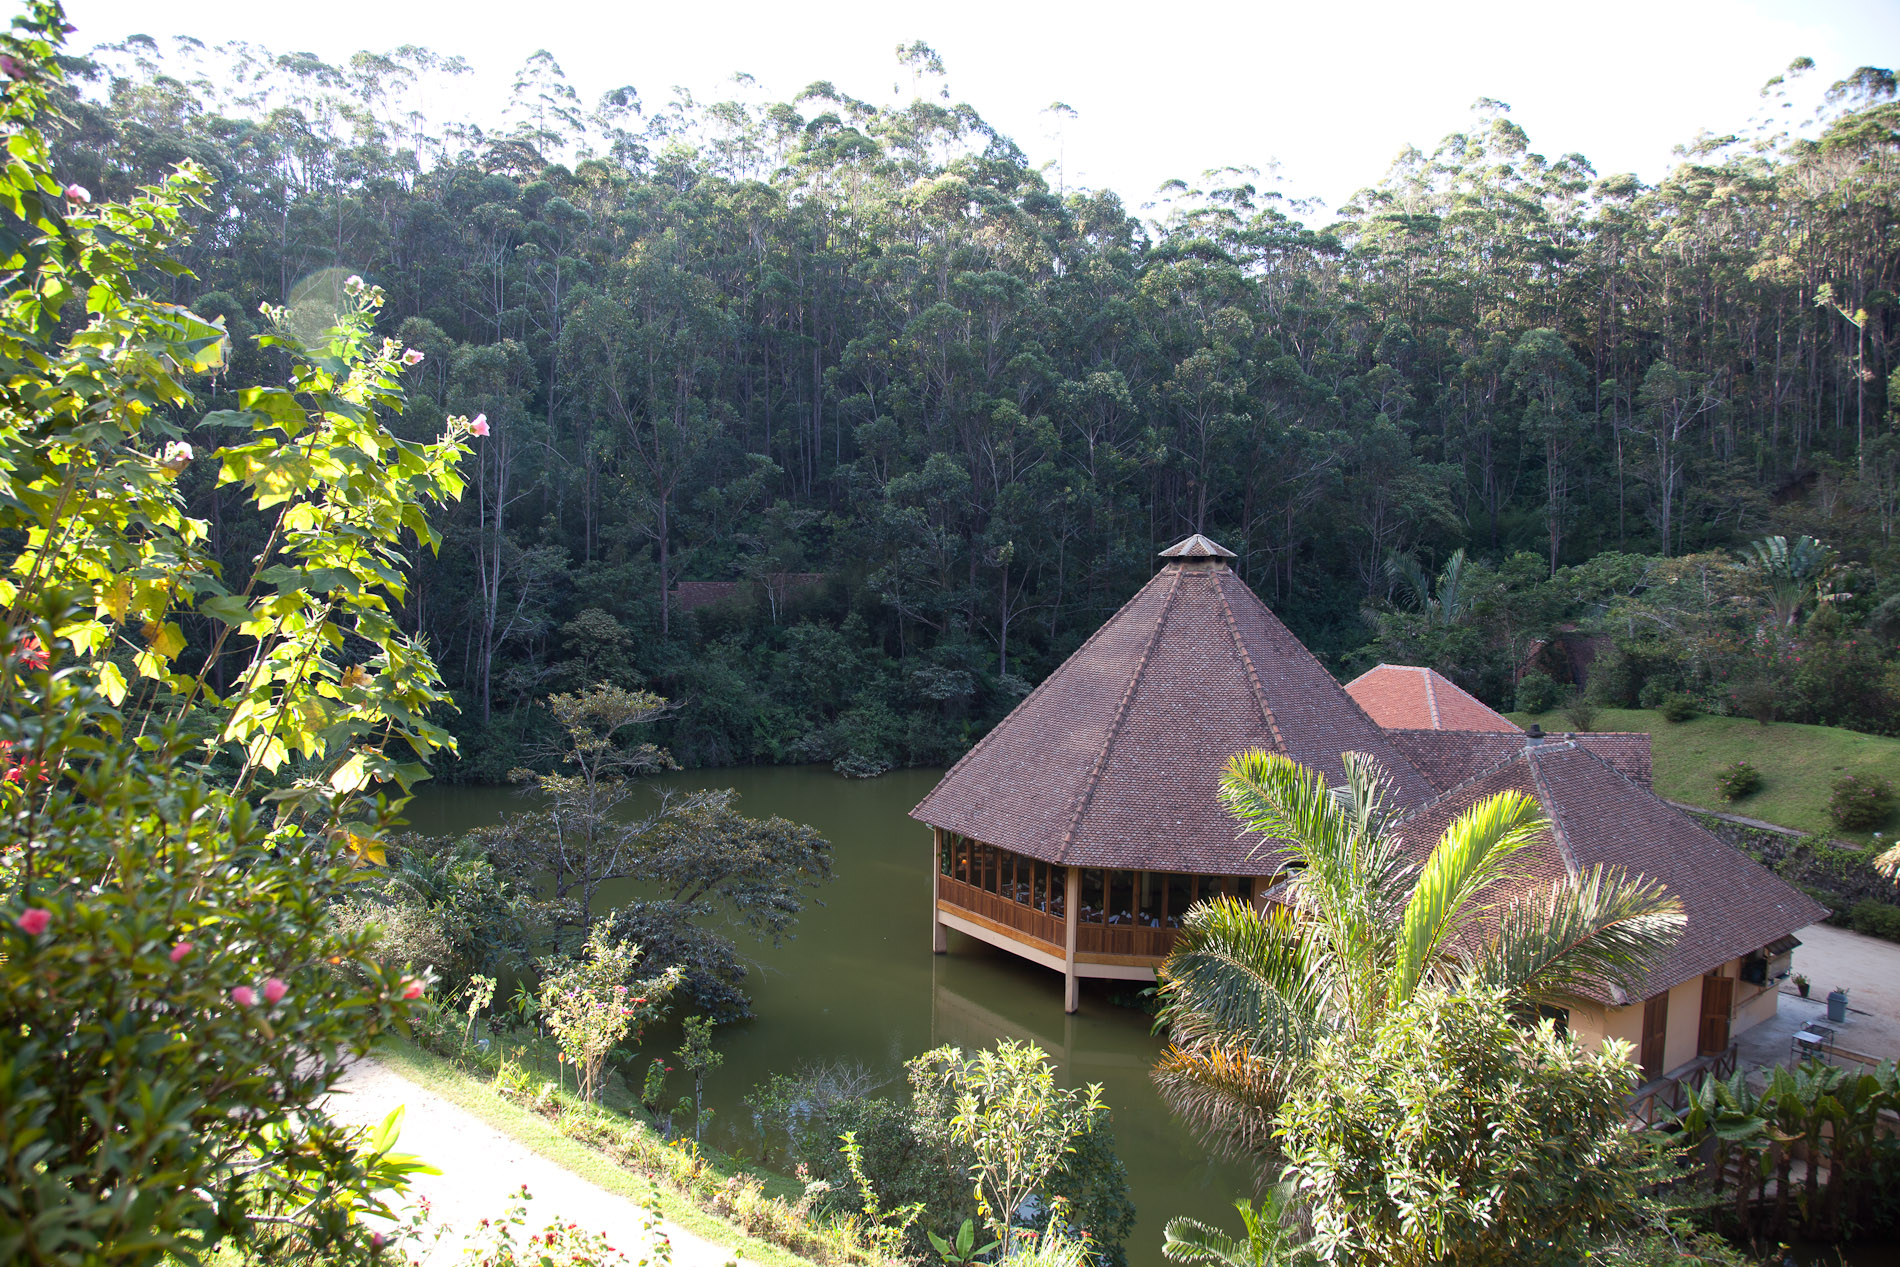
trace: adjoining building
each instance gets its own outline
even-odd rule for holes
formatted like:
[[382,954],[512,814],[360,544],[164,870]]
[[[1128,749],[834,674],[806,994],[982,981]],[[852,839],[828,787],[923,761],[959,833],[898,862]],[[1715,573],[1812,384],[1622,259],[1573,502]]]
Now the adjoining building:
[[941,954],[953,929],[1064,974],[1066,1010],[1076,1010],[1080,978],[1153,979],[1188,905],[1215,892],[1264,902],[1279,877],[1279,859],[1244,837],[1218,798],[1219,772],[1233,753],[1256,747],[1281,752],[1339,782],[1342,752],[1368,753],[1386,769],[1404,833],[1428,846],[1461,809],[1507,786],[1537,798],[1553,825],[1533,860],[1540,879],[1606,864],[1649,876],[1675,891],[1688,909],[1688,933],[1635,999],[1612,993],[1569,1001],[1568,1024],[1586,1038],[1624,1037],[1637,1044],[1647,1070],[1677,1067],[1774,1014],[1775,980],[1787,974],[1793,932],[1823,917],[1825,910],[1651,793],[1648,735],[1528,735],[1436,673],[1387,665],[1343,688],[1227,565],[1233,554],[1197,533],[1167,550],[1157,575],[962,759],[912,813],[933,829],[932,945]]

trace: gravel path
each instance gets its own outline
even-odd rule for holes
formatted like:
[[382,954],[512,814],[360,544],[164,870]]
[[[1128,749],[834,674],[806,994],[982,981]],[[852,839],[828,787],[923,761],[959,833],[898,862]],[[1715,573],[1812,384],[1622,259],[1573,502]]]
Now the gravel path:
[[436,1223],[450,1229],[430,1261],[442,1265],[458,1259],[463,1237],[484,1218],[503,1215],[513,1195],[525,1185],[532,1196],[527,1215],[531,1230],[558,1219],[601,1233],[634,1264],[656,1264],[660,1239],[668,1241],[674,1267],[742,1267],[737,1251],[709,1241],[667,1220],[654,1229],[653,1213],[623,1197],[604,1190],[521,1145],[467,1111],[370,1059],[354,1065],[333,1094],[329,1108],[340,1121],[374,1126],[399,1104],[407,1107],[397,1152],[413,1153],[442,1171],[438,1176],[417,1176],[411,1194],[428,1198]]

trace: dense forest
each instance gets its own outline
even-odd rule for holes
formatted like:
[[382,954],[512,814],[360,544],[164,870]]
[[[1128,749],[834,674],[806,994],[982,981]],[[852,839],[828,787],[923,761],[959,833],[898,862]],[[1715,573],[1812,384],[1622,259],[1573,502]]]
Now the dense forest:
[[[1468,130],[1410,152],[1328,220],[1231,169],[1168,185],[1139,213],[1109,191],[1070,189],[943,88],[943,66],[923,44],[899,50],[909,97],[872,105],[819,81],[786,102],[645,99],[627,87],[586,105],[545,52],[528,59],[500,120],[449,125],[428,109],[455,94],[463,63],[411,47],[338,65],[246,46],[136,40],[73,59],[57,144],[62,177],[116,199],[190,159],[213,180],[179,278],[149,280],[234,333],[230,383],[271,382],[280,370],[251,341],[260,302],[287,304],[311,333],[332,321],[355,274],[387,290],[386,331],[420,352],[404,434],[435,435],[449,414],[483,414],[489,430],[439,556],[422,556],[402,622],[426,635],[456,694],[463,759],[447,778],[498,779],[553,729],[538,699],[597,681],[660,692],[678,705],[659,735],[684,763],[827,760],[850,774],[952,759],[1149,577],[1155,550],[1194,530],[1228,545],[1247,581],[1342,675],[1382,659],[1431,662],[1494,703],[1510,704],[1526,654],[1559,629],[1607,638],[1594,688],[1626,704],[1680,692],[1707,706],[1889,730],[1900,715],[1896,335],[1900,110],[1893,73],[1867,67],[1829,90],[1819,118],[1797,127],[1781,77],[1764,88],[1764,121],[1736,135],[1696,137],[1660,185],[1539,154],[1501,102],[1479,102]],[[184,478],[228,572],[245,571],[263,531],[196,469]],[[681,581],[746,581],[726,601],[690,610],[663,597]],[[223,378],[198,393],[204,411],[232,407]]]

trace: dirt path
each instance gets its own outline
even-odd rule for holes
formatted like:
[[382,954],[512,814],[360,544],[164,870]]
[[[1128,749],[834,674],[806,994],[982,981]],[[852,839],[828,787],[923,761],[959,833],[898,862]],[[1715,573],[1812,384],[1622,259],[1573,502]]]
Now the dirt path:
[[601,1233],[634,1264],[656,1263],[660,1239],[670,1242],[671,1260],[677,1267],[739,1267],[738,1252],[707,1240],[669,1221],[655,1227],[652,1213],[624,1197],[606,1191],[533,1152],[470,1113],[372,1060],[353,1066],[331,1098],[331,1111],[342,1121],[373,1126],[399,1104],[407,1107],[398,1151],[416,1154],[443,1171],[439,1176],[418,1176],[411,1192],[429,1200],[435,1222],[450,1229],[431,1261],[436,1264],[457,1261],[464,1236],[484,1218],[504,1215],[512,1195],[525,1185],[533,1198],[528,1207],[529,1229],[536,1229],[558,1218]]

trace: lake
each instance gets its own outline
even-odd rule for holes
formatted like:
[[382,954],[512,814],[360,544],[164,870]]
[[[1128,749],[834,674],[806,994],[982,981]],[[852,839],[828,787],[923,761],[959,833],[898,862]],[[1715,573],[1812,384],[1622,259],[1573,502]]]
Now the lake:
[[[1147,1014],[1109,1002],[1110,983],[1085,983],[1079,1013],[1063,1014],[1061,977],[952,932],[947,956],[930,953],[930,832],[906,814],[940,778],[941,770],[900,770],[872,780],[846,780],[822,765],[689,771],[653,780],[679,788],[734,787],[744,811],[756,816],[778,814],[822,831],[834,848],[835,881],[817,890],[792,939],[781,948],[740,942],[755,964],[747,984],[756,1016],[717,1030],[715,1042],[727,1060],[708,1080],[708,1100],[717,1110],[711,1136],[720,1147],[757,1153],[742,1097],[769,1074],[823,1061],[859,1061],[891,1079],[902,1095],[902,1061],[943,1043],[974,1049],[1006,1037],[1033,1040],[1048,1053],[1067,1084],[1101,1083],[1111,1108],[1118,1152],[1127,1167],[1139,1220],[1126,1245],[1133,1267],[1159,1267],[1162,1227],[1169,1218],[1186,1213],[1237,1233],[1240,1222],[1230,1203],[1251,1190],[1251,1175],[1242,1167],[1211,1163],[1161,1104],[1146,1075],[1162,1046]],[[414,828],[434,834],[460,833],[523,806],[512,789],[424,785],[407,812]],[[652,1054],[668,1054],[679,1040],[673,1027],[648,1035]]]

